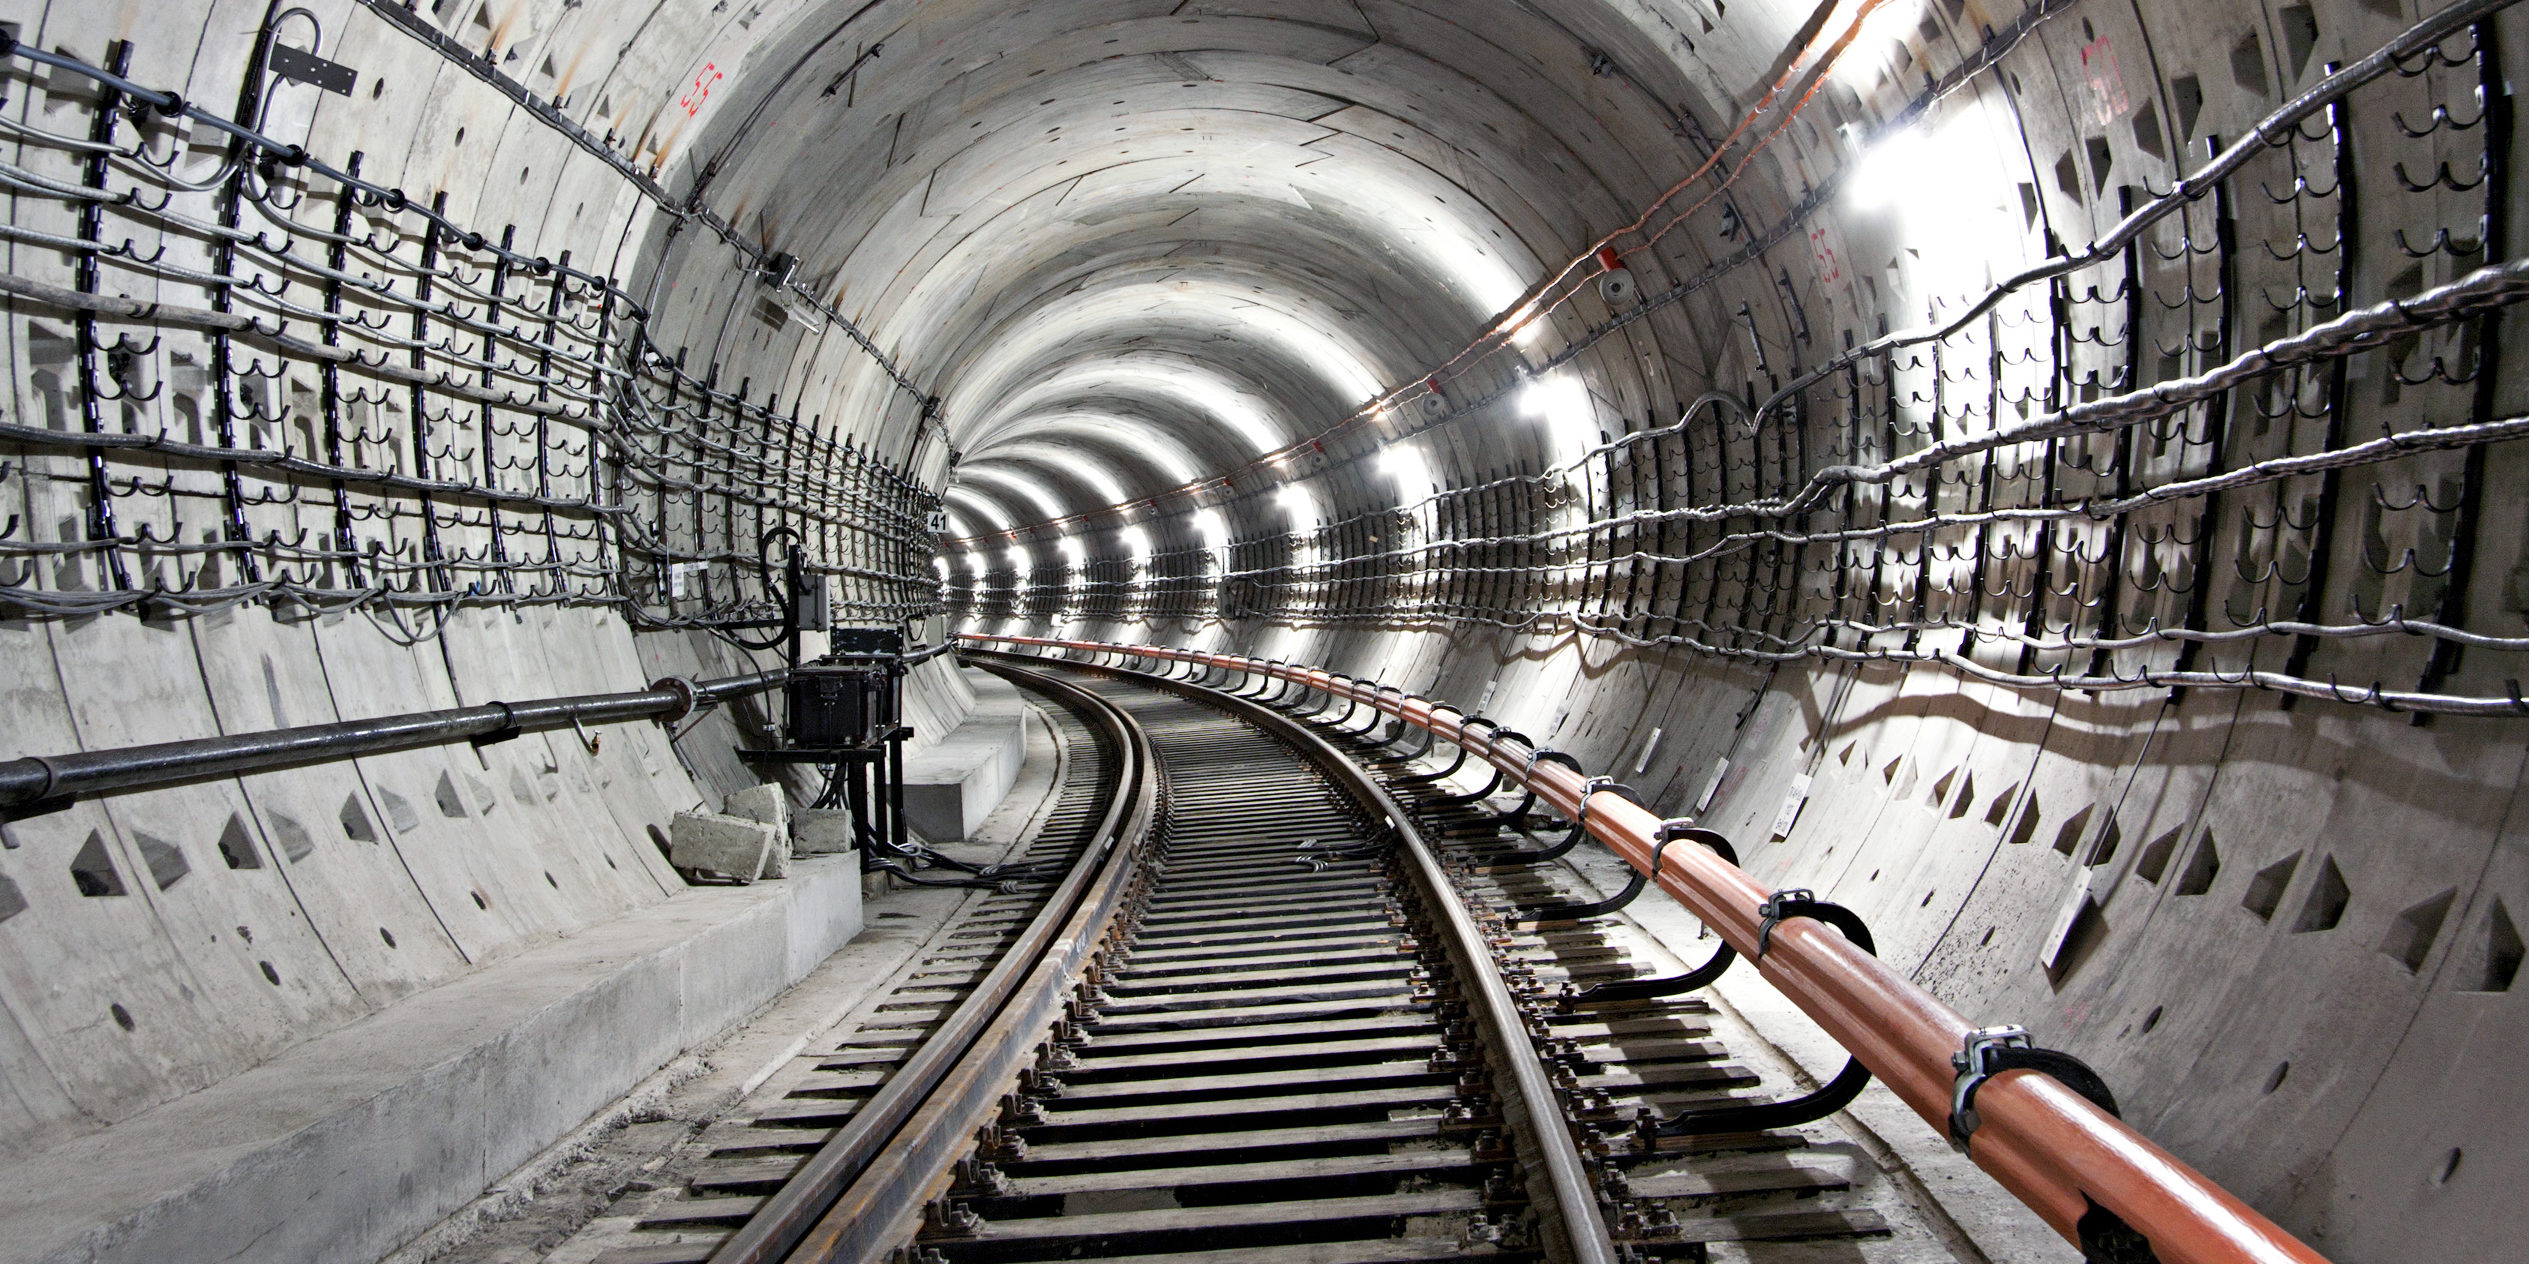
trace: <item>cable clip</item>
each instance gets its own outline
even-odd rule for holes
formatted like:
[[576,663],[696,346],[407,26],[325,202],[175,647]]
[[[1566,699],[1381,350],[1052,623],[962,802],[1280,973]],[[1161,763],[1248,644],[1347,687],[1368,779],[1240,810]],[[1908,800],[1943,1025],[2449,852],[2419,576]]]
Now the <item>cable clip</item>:
[[2113,1094],[2101,1077],[2078,1058],[2059,1051],[2037,1048],[2026,1029],[2012,1024],[1976,1029],[1966,1035],[1962,1049],[1950,1059],[1956,1074],[1948,1130],[1952,1146],[1963,1153],[1981,1122],[1972,1104],[1979,1089],[1994,1076],[2008,1070],[2027,1069],[2049,1076],[2111,1116],[2122,1118]]
[[1595,795],[1603,791],[1617,792],[1629,800],[1639,802],[1635,792],[1619,783],[1612,776],[1586,776],[1574,819],[1575,830],[1585,831],[1591,803]]
[[1675,818],[1662,821],[1653,834],[1653,860],[1648,879],[1656,886],[1669,844],[1678,841],[1691,841],[1705,846],[1733,865],[1737,864],[1735,850],[1724,837],[1713,831],[1699,828],[1693,824],[1693,818]]
[[1813,889],[1787,888],[1773,893],[1760,908],[1761,920],[1756,958],[1761,961],[1770,947],[1770,934],[1778,923],[1790,918],[1808,915],[1810,910],[1818,906]]

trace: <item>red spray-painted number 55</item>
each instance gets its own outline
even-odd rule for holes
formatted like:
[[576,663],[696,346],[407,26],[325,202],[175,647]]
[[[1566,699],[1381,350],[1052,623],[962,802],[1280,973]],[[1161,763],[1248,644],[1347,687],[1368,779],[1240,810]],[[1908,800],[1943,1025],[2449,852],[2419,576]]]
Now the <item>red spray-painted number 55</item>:
[[689,118],[694,116],[708,99],[713,85],[723,77],[714,63],[708,63],[697,75],[685,95],[679,99],[679,104]]

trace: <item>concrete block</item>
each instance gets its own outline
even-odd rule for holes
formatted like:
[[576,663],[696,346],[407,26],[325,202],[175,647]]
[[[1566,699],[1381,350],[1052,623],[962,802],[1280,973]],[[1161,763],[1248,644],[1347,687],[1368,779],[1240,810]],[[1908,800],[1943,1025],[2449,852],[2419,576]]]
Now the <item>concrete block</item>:
[[731,816],[698,812],[679,812],[672,820],[670,860],[680,870],[709,872],[750,884],[762,877],[771,855],[781,841],[770,825]]
[[748,789],[731,793],[725,800],[723,811],[726,815],[767,824],[786,834],[789,830],[791,810],[786,790],[778,783],[764,782]]
[[852,822],[848,811],[840,809],[802,809],[793,816],[792,849],[795,855],[811,855],[847,852],[854,850]]
[[724,802],[724,814],[772,826],[776,836],[776,844],[767,857],[762,877],[770,880],[788,876],[793,849],[791,843],[791,809],[786,789],[777,783],[765,782],[748,789],[730,794]]
[[907,755],[905,783],[905,810],[908,821],[925,837],[945,841],[963,841],[999,803],[1015,781],[1025,757],[1026,705],[1014,686],[996,677],[971,672],[967,674],[977,702],[961,723],[933,745]]

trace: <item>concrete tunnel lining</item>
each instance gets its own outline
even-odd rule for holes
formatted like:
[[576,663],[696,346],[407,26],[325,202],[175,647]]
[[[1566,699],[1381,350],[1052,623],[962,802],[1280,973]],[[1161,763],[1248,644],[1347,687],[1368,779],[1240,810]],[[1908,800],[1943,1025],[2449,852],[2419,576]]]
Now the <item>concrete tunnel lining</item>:
[[[2516,814],[2520,716],[2416,712],[2517,710],[2529,470],[2510,436],[2428,438],[2520,412],[2510,298],[2130,426],[1999,447],[1773,512],[1811,477],[2141,392],[2516,254],[2508,115],[2519,18],[2505,6],[2357,90],[2114,255],[2020,289],[1967,329],[1861,358],[1749,425],[1748,409],[1857,345],[1950,318],[2007,276],[2095,240],[2289,100],[2443,6],[2374,0],[2206,5],[1933,1],[1879,5],[1812,100],[1727,144],[1810,9],[1680,0],[1162,2],[560,3],[316,4],[278,28],[361,76],[350,95],[244,79],[266,7],[210,0],[91,10],[26,0],[0,14],[27,43],[101,65],[129,39],[132,79],[219,112],[260,91],[262,129],[482,231],[487,246],[436,238],[440,338],[497,309],[506,404],[406,385],[275,343],[99,318],[12,290],[9,503],[0,708],[26,755],[751,669],[701,625],[756,598],[741,564],[771,513],[808,524],[847,621],[1204,646],[1317,663],[1483,709],[1741,840],[1752,873],[1835,892],[1871,919],[1886,958],[1962,1009],[2028,1023],[2106,1072],[2141,1128],[2340,1260],[2482,1250],[2529,1169],[2501,1088],[2520,1072],[2517,922],[2529,894]],[[760,715],[743,709],[688,732],[396,756],[104,800],[8,824],[0,923],[1,1158],[34,1162],[514,962],[687,900],[647,830],[753,780],[726,752]],[[8,133],[12,278],[196,311],[241,304],[320,342],[327,309],[411,315],[360,290],[325,296],[334,185],[275,171],[301,218],[248,198],[235,222],[297,237],[220,247],[214,198],[178,190],[178,222],[113,207],[83,228],[78,149]],[[409,285],[424,235],[415,214],[354,205],[351,272]],[[87,135],[94,86],[13,60],[15,126]],[[90,428],[299,460],[219,461],[72,442]],[[605,303],[485,253],[500,242],[619,283]],[[215,167],[215,135],[125,115],[120,131]],[[2261,466],[2413,435],[2413,451],[2267,478]],[[1592,247],[1608,235],[1644,300],[1603,296]],[[92,837],[128,893],[86,896],[72,874]],[[85,280],[61,240],[136,241]],[[556,378],[526,411],[538,355],[614,372]],[[224,270],[292,281],[283,299],[203,283]],[[947,728],[971,701],[942,676],[925,719]],[[268,865],[218,863],[231,822]]]

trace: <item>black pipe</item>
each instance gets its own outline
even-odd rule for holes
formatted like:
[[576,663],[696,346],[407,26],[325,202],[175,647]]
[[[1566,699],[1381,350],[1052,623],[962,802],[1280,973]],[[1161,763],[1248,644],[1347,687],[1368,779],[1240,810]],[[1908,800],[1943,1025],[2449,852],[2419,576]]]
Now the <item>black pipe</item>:
[[11,760],[0,764],[0,812],[18,818],[62,807],[81,796],[186,783],[469,740],[483,746],[529,732],[649,719],[673,722],[701,706],[775,687],[788,677],[783,669],[696,684],[671,676],[642,691],[483,705],[227,736]]

